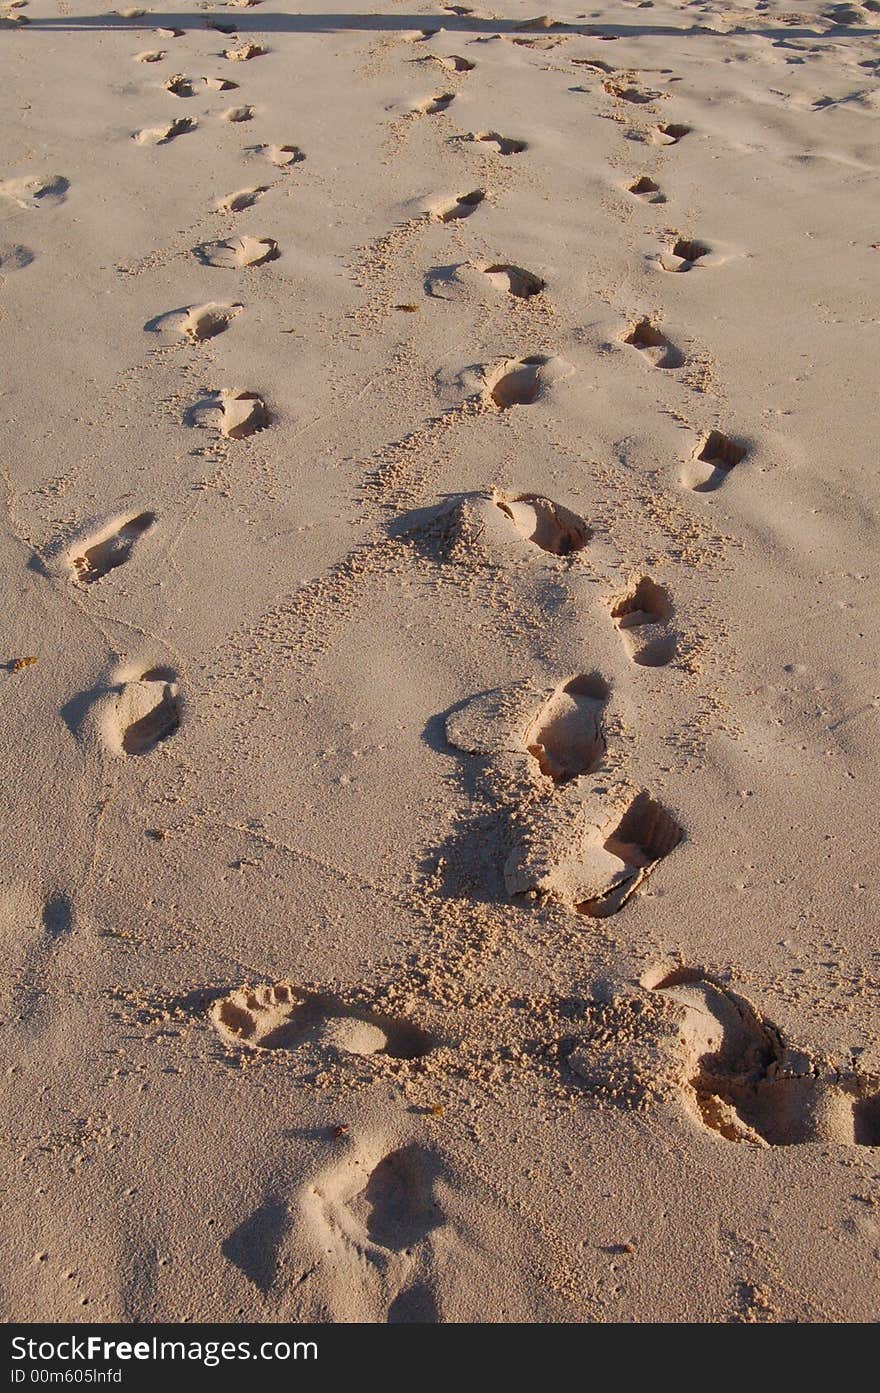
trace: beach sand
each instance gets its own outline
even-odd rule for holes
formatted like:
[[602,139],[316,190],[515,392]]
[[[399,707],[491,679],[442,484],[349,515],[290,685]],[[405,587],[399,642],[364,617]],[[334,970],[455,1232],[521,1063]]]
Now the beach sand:
[[622,3],[537,17],[519,0],[499,12],[390,1],[355,12],[248,3],[102,11],[88,0],[2,5],[0,221],[4,619],[2,944],[11,1175],[4,1280],[6,1318],[30,1321],[837,1322],[876,1318],[880,1237],[880,1049],[877,1030],[877,469],[879,4]]

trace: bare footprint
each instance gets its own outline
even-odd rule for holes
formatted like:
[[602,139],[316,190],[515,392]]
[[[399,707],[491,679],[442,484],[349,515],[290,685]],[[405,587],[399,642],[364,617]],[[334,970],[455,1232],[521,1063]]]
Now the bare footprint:
[[167,143],[181,135],[195,130],[198,124],[197,118],[181,117],[166,125],[144,129],[134,134],[133,139],[140,145],[150,144],[155,145]]
[[155,63],[163,60],[166,55],[166,51],[162,50],[146,50],[134,55],[133,61],[144,63]]
[[214,91],[228,91],[238,89],[239,84],[226,77],[210,76],[201,78],[207,88]]
[[657,126],[652,129],[650,136],[652,143],[663,145],[675,145],[691,133],[691,127],[678,123],[666,123]]
[[483,272],[495,287],[508,293],[517,298],[530,298],[541,293],[545,287],[545,282],[539,277],[521,267],[510,264],[494,263],[482,267]]
[[666,199],[657,183],[648,176],[644,175],[638,178],[628,186],[628,192],[650,203],[657,204],[665,203]]
[[203,342],[225,332],[232,320],[243,309],[241,304],[227,304],[209,303],[204,305],[192,307],[180,324],[180,331],[194,342]]
[[433,115],[445,113],[455,99],[455,93],[444,93],[439,95],[423,99],[412,104],[409,109],[414,115]]
[[583,519],[567,508],[537,494],[525,493],[510,497],[496,496],[496,504],[509,519],[519,534],[543,550],[557,556],[565,556],[584,548],[591,538],[591,530]]
[[748,1000],[697,970],[678,968],[651,988],[680,1009],[683,1074],[681,1081],[690,1110],[703,1126],[727,1140],[758,1145],[789,1145],[813,1142],[880,1145],[880,1094],[876,1093],[877,1081],[854,1073],[843,1075],[831,1070],[821,1070],[801,1051],[790,1051],[777,1028],[760,1016]]
[[[648,576],[642,576],[626,593],[611,603],[611,616],[626,642],[627,651],[634,662],[642,666],[664,666],[671,662],[677,651],[678,635],[669,628],[673,613],[673,606],[668,591]],[[651,631],[645,636],[644,629]]]
[[510,156],[524,152],[528,147],[525,141],[518,139],[505,137],[493,131],[473,133],[467,138],[471,141],[494,145],[497,153],[503,156]]
[[147,755],[176,732],[180,725],[179,683],[176,673],[169,669],[157,668],[146,671],[139,679],[125,683],[116,697],[115,708],[116,737],[124,755],[139,757]]
[[536,355],[517,360],[509,360],[487,375],[483,398],[499,410],[504,411],[516,406],[531,405],[544,397],[553,383],[570,375],[575,370],[561,358],[542,355]]
[[243,440],[266,429],[271,423],[271,417],[265,403],[258,393],[237,389],[226,388],[217,390],[202,389],[197,401],[184,412],[184,424],[200,429],[214,429],[224,438],[232,440]]
[[203,265],[221,269],[239,269],[263,265],[278,258],[280,254],[278,244],[274,239],[266,237],[262,238],[243,236],[243,237],[201,244],[193,249],[193,254]]
[[248,61],[258,56],[264,55],[269,51],[264,47],[256,43],[247,42],[236,47],[225,50],[222,56],[230,62],[241,62]]
[[596,858],[597,868],[605,861],[604,886],[576,905],[577,912],[590,918],[604,918],[618,913],[656,867],[683,839],[684,831],[671,814],[644,791],[634,799],[616,826],[604,831]]
[[636,348],[653,366],[663,369],[675,369],[681,367],[685,361],[684,356],[663,334],[660,329],[647,318],[643,318],[633,325],[628,334],[623,338],[623,342]]
[[255,205],[259,198],[268,190],[269,186],[256,186],[251,188],[243,189],[227,195],[218,200],[215,206],[216,211],[225,213],[238,212]]
[[0,197],[6,197],[24,209],[35,209],[54,206],[64,202],[71,183],[66,177],[59,175],[51,176],[25,176],[0,182]]
[[14,243],[0,243],[0,280],[7,275],[26,268],[32,264],[35,258],[33,251],[23,245]]
[[524,734],[523,741],[530,755],[535,759],[542,774],[558,784],[570,781],[597,769],[602,762],[606,749],[602,717],[610,692],[608,684],[596,674],[573,677],[558,687],[538,713]]
[[163,84],[164,89],[172,94],[182,98],[188,98],[195,95],[195,90],[191,79],[182,74],[173,74]]
[[479,189],[466,194],[460,195],[445,203],[438,205],[430,210],[429,216],[434,220],[446,223],[466,218],[472,215],[484,200],[486,196],[485,190]]
[[712,250],[706,243],[695,239],[677,239],[669,251],[662,254],[659,259],[662,269],[666,271],[682,273],[690,271],[700,263],[702,259],[710,255]]
[[146,511],[130,517],[121,522],[117,520],[99,532],[80,542],[79,548],[70,553],[70,561],[77,579],[81,584],[89,585],[97,582],[110,572],[128,561],[136,544],[156,523],[156,513]]
[[251,105],[242,105],[228,108],[219,115],[219,119],[225,122],[236,124],[249,121],[254,118],[255,110]]
[[365,1056],[383,1054],[392,1058],[409,1060],[420,1058],[433,1049],[433,1042],[426,1033],[409,1021],[385,1016],[362,1007],[349,1005],[341,999],[326,993],[303,991],[289,982],[280,982],[269,986],[239,989],[212,1004],[209,1013],[212,1023],[226,1042],[263,1050],[293,1050],[307,1044]]
[[681,481],[697,492],[713,492],[725,482],[734,468],[748,456],[750,448],[748,442],[728,436],[717,430],[711,430],[695,449],[690,466]]

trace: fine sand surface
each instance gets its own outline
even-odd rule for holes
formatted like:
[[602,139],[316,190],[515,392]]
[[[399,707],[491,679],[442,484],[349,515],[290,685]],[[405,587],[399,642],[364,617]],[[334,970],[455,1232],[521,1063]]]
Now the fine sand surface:
[[877,886],[877,439],[880,108],[880,4],[621,3],[538,18],[519,0],[495,13],[392,0],[351,12],[266,1],[102,11],[92,0],[5,0],[1,19],[0,318],[4,487],[2,959],[10,1117],[4,1313],[13,1319],[141,1321],[866,1321],[877,1315],[880,1209]]

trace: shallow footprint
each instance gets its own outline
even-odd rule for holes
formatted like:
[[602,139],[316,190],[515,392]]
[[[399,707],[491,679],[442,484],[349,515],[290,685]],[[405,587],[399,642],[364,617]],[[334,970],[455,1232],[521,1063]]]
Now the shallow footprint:
[[554,555],[565,556],[582,549],[590,540],[592,533],[586,522],[574,512],[540,495],[525,492],[509,498],[500,496],[495,499],[497,505],[509,519],[519,534],[543,550]]
[[0,195],[8,198],[24,209],[34,209],[57,205],[64,201],[71,183],[66,177],[59,175],[51,176],[25,176],[0,182]]
[[209,1016],[221,1037],[233,1044],[264,1050],[293,1050],[306,1043],[366,1056],[380,1054],[399,1059],[415,1059],[426,1055],[434,1045],[429,1036],[411,1022],[387,1017],[364,1008],[350,1006],[340,999],[329,994],[300,990],[288,981],[266,986],[239,989],[211,1006]]
[[525,141],[518,139],[505,137],[494,131],[474,133],[468,137],[471,141],[494,145],[498,154],[508,156],[524,152],[528,147]]
[[529,753],[536,761],[542,774],[558,784],[570,781],[598,768],[604,758],[606,747],[601,717],[611,691],[608,685],[597,673],[573,677],[559,687],[543,706],[525,733],[523,741]]
[[202,244],[193,249],[193,254],[203,265],[223,269],[238,269],[262,265],[279,257],[280,253],[278,245],[273,238],[244,237]]
[[255,205],[259,198],[267,191],[269,186],[256,186],[252,188],[240,190],[225,196],[218,200],[215,206],[216,211],[225,213],[238,212]]
[[532,405],[544,396],[554,382],[571,375],[574,369],[561,358],[544,355],[535,355],[516,360],[509,360],[488,375],[484,390],[484,399],[502,411],[518,406]]
[[237,124],[253,119],[254,113],[254,107],[247,105],[242,105],[229,108],[221,113],[218,118],[225,122]]
[[80,544],[80,548],[69,557],[79,583],[90,585],[100,580],[111,571],[128,561],[137,542],[152,528],[156,521],[156,513],[146,511],[131,517],[121,523],[114,523],[110,529],[105,529]]
[[485,190],[479,189],[466,194],[459,195],[447,203],[439,205],[430,211],[430,217],[435,220],[447,223],[471,216],[485,199],[486,195]]

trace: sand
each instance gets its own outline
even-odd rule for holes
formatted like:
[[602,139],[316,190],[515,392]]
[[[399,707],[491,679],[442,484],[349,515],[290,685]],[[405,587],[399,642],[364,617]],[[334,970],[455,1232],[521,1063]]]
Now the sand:
[[4,516],[2,959],[10,1121],[4,1312],[9,1319],[81,1321],[594,1322],[865,1322],[878,1314],[880,1053],[878,1044],[876,442],[880,6],[628,2],[537,17],[519,0],[499,13],[388,0],[363,11],[238,4],[100,12],[87,0],[36,0],[2,8],[0,230]]

